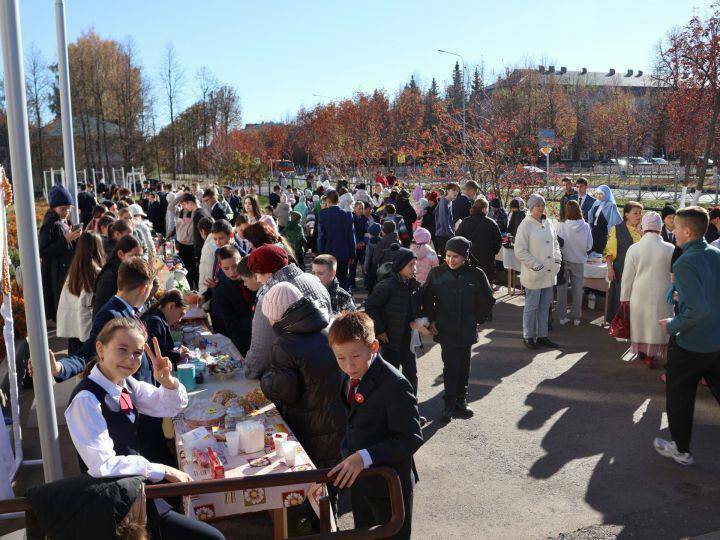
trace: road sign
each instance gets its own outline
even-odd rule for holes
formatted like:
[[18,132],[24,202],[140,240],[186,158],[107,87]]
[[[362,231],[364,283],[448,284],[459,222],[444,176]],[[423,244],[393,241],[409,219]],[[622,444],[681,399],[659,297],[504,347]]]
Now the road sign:
[[544,146],[540,148],[540,151],[543,155],[548,156],[552,151],[553,150],[552,147],[546,146]]
[[538,146],[540,147],[551,146],[555,143],[556,139],[556,134],[554,130],[550,129],[540,129],[538,132]]

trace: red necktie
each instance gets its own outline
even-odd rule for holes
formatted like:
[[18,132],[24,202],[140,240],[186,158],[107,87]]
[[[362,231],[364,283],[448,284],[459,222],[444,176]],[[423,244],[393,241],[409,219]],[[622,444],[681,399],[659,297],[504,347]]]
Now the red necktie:
[[351,404],[354,400],[356,393],[356,389],[360,382],[360,379],[351,379],[349,384],[348,395],[348,403]]
[[134,413],[134,406],[130,395],[127,389],[123,388],[120,395],[120,411],[128,415],[131,413]]

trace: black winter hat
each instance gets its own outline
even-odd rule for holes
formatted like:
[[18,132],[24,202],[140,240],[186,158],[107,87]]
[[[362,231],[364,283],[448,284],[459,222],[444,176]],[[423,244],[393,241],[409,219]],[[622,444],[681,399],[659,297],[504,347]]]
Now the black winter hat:
[[393,269],[394,272],[399,272],[411,261],[418,258],[413,251],[403,247],[399,244],[395,243],[390,246],[390,250],[392,251]]
[[469,256],[470,249],[472,245],[472,242],[466,238],[461,236],[456,236],[449,239],[446,243],[445,250],[454,252],[466,258]]

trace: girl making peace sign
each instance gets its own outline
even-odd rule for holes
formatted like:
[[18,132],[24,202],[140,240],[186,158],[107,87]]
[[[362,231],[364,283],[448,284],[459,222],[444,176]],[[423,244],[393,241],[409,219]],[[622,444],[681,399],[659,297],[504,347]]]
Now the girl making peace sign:
[[[178,469],[149,461],[140,454],[140,443],[137,428],[139,414],[158,417],[172,417],[179,413],[188,403],[187,391],[171,373],[171,362],[162,356],[157,339],[153,340],[153,350],[147,345],[144,331],[136,320],[127,318],[116,318],[107,323],[97,337],[96,344],[97,358],[86,367],[85,376],[73,391],[65,416],[70,434],[80,459],[81,471],[97,478],[138,475],[152,482],[183,482],[192,481],[191,477]],[[158,516],[155,525],[161,534],[174,538],[224,538],[218,531],[209,525],[189,518],[173,511],[161,500],[156,509],[150,508],[149,516]],[[132,376],[140,367],[143,348],[152,364],[154,376],[160,387],[136,380]]]

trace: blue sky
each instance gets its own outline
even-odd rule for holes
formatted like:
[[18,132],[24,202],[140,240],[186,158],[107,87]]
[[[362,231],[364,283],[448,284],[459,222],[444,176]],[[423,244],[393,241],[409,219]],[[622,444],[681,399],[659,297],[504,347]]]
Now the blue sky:
[[[694,13],[707,14],[711,0],[487,0],[483,1],[457,0],[365,0],[361,2],[316,0],[204,0],[192,2],[184,0],[67,0],[68,41],[73,41],[85,30],[92,27],[103,37],[134,40],[142,64],[155,83],[166,44],[173,43],[185,72],[184,107],[197,99],[196,70],[205,65],[220,81],[234,86],[241,96],[244,122],[279,120],[305,106],[349,96],[357,90],[369,91],[379,86],[394,94],[414,73],[425,86],[435,76],[440,84],[448,80],[456,58],[438,53],[438,48],[461,53],[469,66],[483,62],[489,79],[507,66],[544,63],[576,69],[586,67],[591,71],[638,69],[650,70],[654,46],[671,28],[684,25]],[[49,60],[57,59],[53,0],[20,0],[24,49],[34,42]]]

